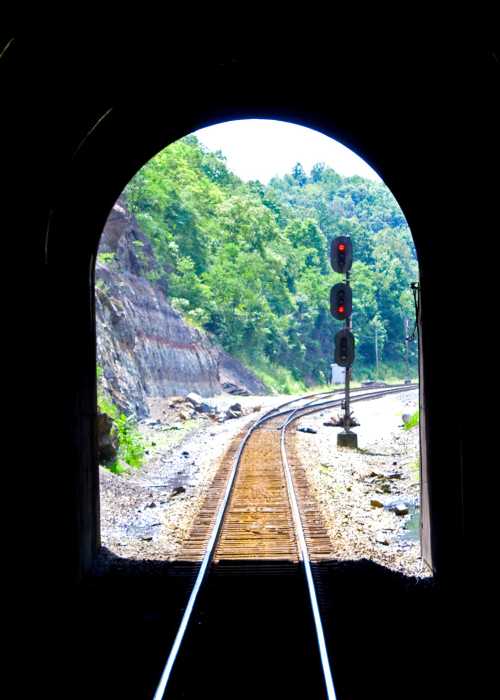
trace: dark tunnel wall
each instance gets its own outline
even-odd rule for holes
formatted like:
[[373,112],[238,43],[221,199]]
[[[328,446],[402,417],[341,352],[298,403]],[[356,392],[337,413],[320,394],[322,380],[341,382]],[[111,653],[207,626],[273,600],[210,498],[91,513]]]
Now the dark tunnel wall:
[[[478,153],[486,154],[496,135],[491,97],[497,70],[496,58],[487,51],[459,51],[456,47],[396,48],[384,52],[319,48],[293,56],[274,46],[226,46],[218,52],[202,42],[187,52],[172,43],[154,49],[145,42],[93,38],[90,43],[76,39],[36,40],[14,34],[4,40],[0,63],[5,101],[2,137],[3,173],[9,175],[4,214],[24,259],[30,255],[34,269],[14,302],[21,311],[29,299],[29,356],[24,367],[40,434],[32,459],[37,468],[30,472],[30,518],[36,523],[37,541],[26,564],[38,576],[62,586],[77,581],[88,570],[98,545],[98,480],[95,459],[95,340],[93,286],[93,261],[108,212],[131,176],[153,155],[174,140],[202,126],[230,119],[260,117],[292,121],[321,131],[353,149],[380,174],[401,205],[415,239],[421,272],[426,453],[429,473],[432,560],[437,577],[454,581],[464,555],[464,470],[473,463],[473,454],[466,451],[466,425],[461,413],[450,409],[461,404],[460,388],[450,381],[460,376],[468,361],[463,343],[450,354],[450,329],[463,326],[463,310],[449,301],[456,292],[457,273],[464,265],[460,242],[470,233],[477,210],[471,173],[484,165]],[[488,220],[487,204],[481,211]],[[438,301],[447,298],[445,310]]]

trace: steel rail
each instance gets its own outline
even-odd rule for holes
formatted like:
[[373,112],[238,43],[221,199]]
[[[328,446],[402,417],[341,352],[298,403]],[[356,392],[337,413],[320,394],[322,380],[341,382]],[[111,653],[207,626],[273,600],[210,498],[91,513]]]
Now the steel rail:
[[[304,568],[315,627],[324,679],[328,700],[337,700],[330,663],[327,650],[315,586],[311,570],[310,559],[295,490],[291,471],[287,456],[285,443],[286,431],[289,425],[303,416],[305,411],[307,415],[322,409],[323,404],[318,404],[316,399],[307,404],[292,411],[281,427],[280,444],[281,457],[285,473],[289,497],[300,548],[300,553]],[[400,387],[387,390],[356,397],[356,401],[378,398],[402,391]],[[342,401],[337,398],[334,402],[325,402],[330,405],[337,405]],[[416,385],[404,385],[409,388],[416,388]],[[310,406],[314,406],[312,411],[306,411]]]
[[[222,501],[219,506],[211,536],[207,544],[207,549],[201,564],[167,660],[152,700],[163,700],[167,685],[169,680],[187,628],[199,592],[212,559],[219,536],[232,487],[237,473],[243,451],[252,433],[266,422],[274,418],[292,413],[294,420],[298,419],[300,411],[313,406],[313,410],[308,411],[308,414],[327,407],[339,406],[343,399],[339,398],[333,400],[316,403],[322,397],[335,394],[344,390],[340,390],[320,392],[292,399],[269,410],[254,423],[248,430],[241,441],[234,459]],[[415,388],[418,385],[397,385],[394,387],[378,391],[368,390],[367,394],[356,396],[354,400],[365,400],[369,398],[377,398],[389,393],[394,393]],[[284,407],[314,397],[307,405],[281,412]],[[329,695],[329,699],[336,700],[332,682],[331,686],[333,694]],[[287,426],[291,421],[286,422]],[[363,390],[360,388],[355,391]]]
[[[339,405],[340,399],[328,402],[317,404],[317,399],[292,411],[288,416],[281,428],[280,443],[281,454],[296,531],[299,541],[301,557],[304,567],[315,627],[327,696],[328,700],[337,700],[333,681],[333,677],[329,660],[314,582],[311,569],[310,560],[299,508],[296,495],[291,471],[287,456],[285,443],[286,431],[289,425],[303,416],[305,410],[305,415],[321,410],[325,405],[334,406]],[[387,389],[355,397],[355,401],[367,400],[401,392],[406,389],[399,387]],[[409,389],[415,389],[418,385],[402,385]],[[312,410],[306,410],[312,405]]]
[[171,674],[199,592],[212,559],[230,494],[233,485],[244,448],[251,434],[264,423],[274,417],[274,413],[284,407],[313,396],[323,396],[335,392],[321,392],[317,394],[313,394],[288,401],[268,411],[249,428],[239,445],[234,461],[222,501],[219,507],[212,533],[207,544],[207,549],[199,570],[185,610],[160,680],[152,700],[162,700]]
[[[380,398],[395,393],[400,393],[418,388],[418,384],[414,384],[410,385],[397,385],[383,389],[372,390],[368,393],[361,395],[357,395],[351,399],[351,403]],[[314,408],[308,412],[313,413],[320,409],[337,407],[342,403],[342,399],[339,398],[322,402],[318,404],[311,402]],[[273,418],[289,415],[291,411],[301,411],[306,409],[306,406],[277,413],[270,418]],[[340,424],[335,427],[342,427]],[[298,418],[302,416],[297,416]]]
[[[286,452],[285,439],[287,427],[297,418],[298,408],[290,414],[281,428],[280,443],[281,458],[285,474],[292,511],[300,548],[300,554],[304,567],[309,595],[313,616],[324,679],[328,700],[336,700],[336,696],[331,668],[329,660],[314,582],[312,576],[308,550],[297,500],[291,472]],[[321,409],[314,407],[316,411]]]

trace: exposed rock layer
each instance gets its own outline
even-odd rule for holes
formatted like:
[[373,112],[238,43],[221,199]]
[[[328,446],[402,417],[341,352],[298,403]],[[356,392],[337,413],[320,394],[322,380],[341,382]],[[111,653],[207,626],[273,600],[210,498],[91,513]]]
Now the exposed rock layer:
[[99,252],[105,254],[96,265],[96,315],[98,364],[103,368],[102,381],[105,389],[120,408],[140,418],[148,414],[146,397],[159,397],[196,391],[203,396],[217,395],[222,391],[221,384],[228,381],[241,385],[253,393],[267,393],[263,384],[239,362],[217,347],[204,333],[187,325],[179,313],[172,308],[161,288],[146,277],[153,268],[153,254],[149,243],[134,219],[126,210],[122,202],[118,201],[110,214],[102,236]]

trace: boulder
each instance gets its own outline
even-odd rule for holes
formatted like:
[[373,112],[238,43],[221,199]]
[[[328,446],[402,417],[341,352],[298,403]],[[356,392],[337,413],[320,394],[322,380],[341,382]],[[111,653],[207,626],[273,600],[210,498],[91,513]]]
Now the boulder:
[[212,414],[216,412],[216,408],[208,403],[203,401],[202,397],[197,394],[193,392],[186,396],[186,404],[193,408],[196,412],[204,414]]
[[173,408],[180,404],[184,404],[185,398],[181,396],[174,396],[170,398],[170,402],[169,405],[172,409]]
[[249,396],[250,392],[245,388],[241,387],[229,382],[222,383],[223,390],[228,393],[235,395]]
[[405,503],[398,503],[391,507],[392,511],[396,513],[396,515],[401,516],[408,514],[409,510]]
[[217,355],[217,359],[220,385],[225,392],[237,395],[250,395],[248,394],[261,395],[268,394],[269,390],[259,379],[238,360],[219,348]]
[[98,413],[97,420],[98,454],[99,462],[103,464],[109,464],[116,460],[118,452],[119,444],[118,437],[115,424],[111,417],[105,413]]
[[196,408],[200,406],[204,403],[202,397],[198,394],[194,392],[190,392],[190,393],[186,395],[185,400],[189,402]]
[[177,486],[179,487],[174,488],[171,494],[171,497],[173,497],[180,494],[185,493],[186,490],[184,486]]
[[212,414],[216,412],[216,408],[215,407],[211,405],[206,403],[202,403],[200,406],[195,408],[196,411],[203,414]]

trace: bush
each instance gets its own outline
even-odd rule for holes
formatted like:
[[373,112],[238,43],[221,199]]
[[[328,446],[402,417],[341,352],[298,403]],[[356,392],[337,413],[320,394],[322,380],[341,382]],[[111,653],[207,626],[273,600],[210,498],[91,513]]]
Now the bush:
[[409,421],[404,424],[404,428],[405,430],[409,430],[415,427],[419,424],[419,410],[418,410],[410,417]]
[[106,468],[115,473],[123,473],[127,471],[127,465],[134,468],[139,468],[142,466],[145,452],[144,444],[135,422],[131,417],[127,417],[124,413],[120,413],[118,409],[102,391],[98,391],[98,408],[101,413],[105,413],[111,417],[114,423],[118,439],[118,459]]
[[135,468],[139,468],[143,465],[144,451],[144,445],[141,437],[133,420],[124,414],[120,414],[116,421],[119,443],[119,457],[127,464]]
[[112,252],[99,252],[97,256],[97,261],[100,263],[108,266],[115,262],[116,258],[116,253]]

